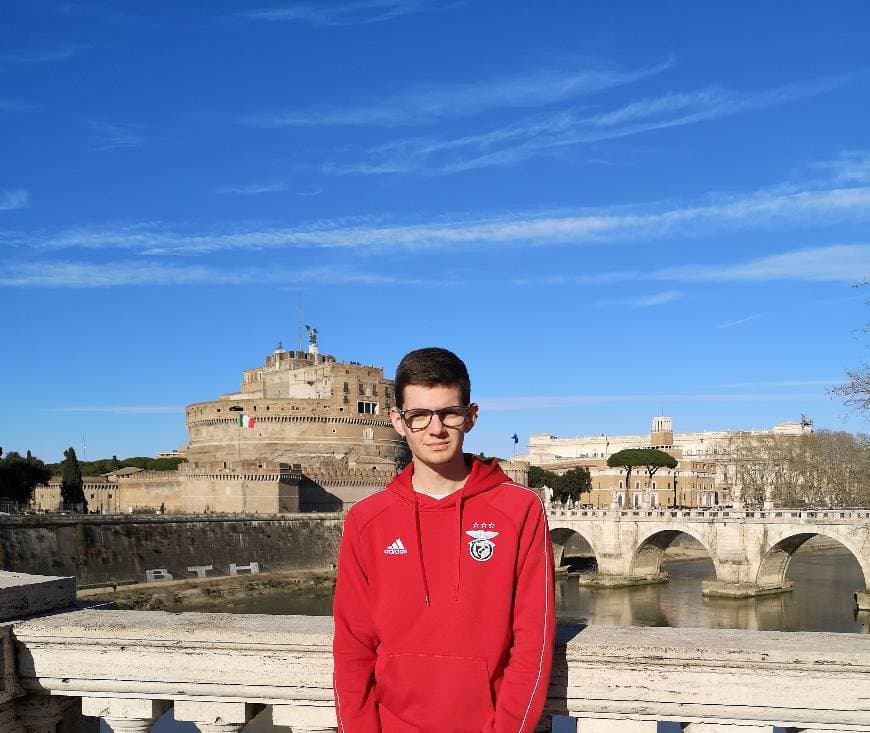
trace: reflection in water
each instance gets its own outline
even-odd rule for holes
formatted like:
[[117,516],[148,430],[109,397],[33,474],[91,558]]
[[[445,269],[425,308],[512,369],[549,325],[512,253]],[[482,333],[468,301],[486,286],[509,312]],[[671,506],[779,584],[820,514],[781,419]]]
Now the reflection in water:
[[789,567],[788,578],[795,583],[793,592],[750,599],[704,598],[700,592],[701,581],[715,577],[712,562],[708,560],[694,560],[667,564],[670,583],[619,589],[595,589],[579,586],[574,577],[557,581],[557,610],[560,617],[593,624],[717,628],[732,628],[750,630],[819,631],[870,633],[870,612],[855,612],[853,594],[865,584],[858,563],[846,550],[796,553]]
[[[700,594],[701,581],[715,577],[712,562],[706,559],[667,563],[666,568],[670,575],[669,583],[618,589],[596,589],[580,587],[574,577],[559,579],[556,585],[557,612],[560,618],[594,624],[718,628],[732,628],[750,630],[819,631],[870,633],[870,612],[855,612],[853,593],[865,584],[856,560],[845,549],[797,553],[789,565],[788,578],[794,582],[793,592],[751,599],[707,599]],[[331,615],[331,597],[323,595],[295,595],[275,595],[233,600],[225,612],[244,613]]]

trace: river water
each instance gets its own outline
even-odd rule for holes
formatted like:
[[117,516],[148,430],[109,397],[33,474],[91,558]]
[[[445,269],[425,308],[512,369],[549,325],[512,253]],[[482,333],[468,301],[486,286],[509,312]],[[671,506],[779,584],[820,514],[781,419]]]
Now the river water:
[[[594,589],[580,586],[575,577],[559,578],[556,587],[557,612],[560,619],[587,624],[719,628],[794,631],[824,631],[854,633],[870,633],[870,613],[854,611],[854,592],[864,587],[863,578],[858,564],[847,550],[833,550],[798,552],[789,565],[788,576],[794,583],[793,592],[751,599],[706,599],[701,594],[701,581],[714,578],[713,563],[707,559],[665,563],[665,568],[671,577],[669,583],[618,589]],[[278,594],[233,600],[224,611],[236,613],[330,615],[332,600],[328,595],[301,595],[297,594]]]

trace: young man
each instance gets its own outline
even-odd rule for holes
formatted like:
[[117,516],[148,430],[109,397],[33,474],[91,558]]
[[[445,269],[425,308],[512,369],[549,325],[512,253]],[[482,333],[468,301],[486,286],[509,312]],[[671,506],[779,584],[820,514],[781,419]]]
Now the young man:
[[554,640],[553,557],[542,503],[534,491],[510,481],[494,459],[486,462],[462,453],[463,440],[478,418],[478,406],[470,402],[470,382],[465,365],[456,355],[439,347],[409,352],[400,363],[396,375],[396,407],[390,412],[394,427],[408,441],[413,462],[383,490],[355,504],[347,515],[340,549],[334,611],[334,689],[339,733],[528,733],[536,727],[547,695]]

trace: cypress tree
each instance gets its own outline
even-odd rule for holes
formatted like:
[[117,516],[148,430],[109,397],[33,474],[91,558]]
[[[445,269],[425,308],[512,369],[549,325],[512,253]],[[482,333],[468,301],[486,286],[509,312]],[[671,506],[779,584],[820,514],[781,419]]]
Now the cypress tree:
[[68,450],[64,451],[64,460],[61,465],[61,471],[62,479],[61,488],[62,500],[64,504],[81,504],[85,513],[87,510],[87,502],[84,495],[82,474],[74,448],[70,447]]

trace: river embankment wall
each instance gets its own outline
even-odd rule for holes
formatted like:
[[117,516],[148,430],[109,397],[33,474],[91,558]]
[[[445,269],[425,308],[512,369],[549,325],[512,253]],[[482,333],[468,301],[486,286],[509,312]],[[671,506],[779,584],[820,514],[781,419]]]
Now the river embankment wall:
[[307,513],[294,515],[217,517],[199,516],[12,516],[0,517],[0,569],[42,575],[76,575],[79,586],[114,582],[145,581],[150,570],[151,579],[209,577],[249,572],[251,567],[260,572],[329,568],[336,560],[344,515]]

